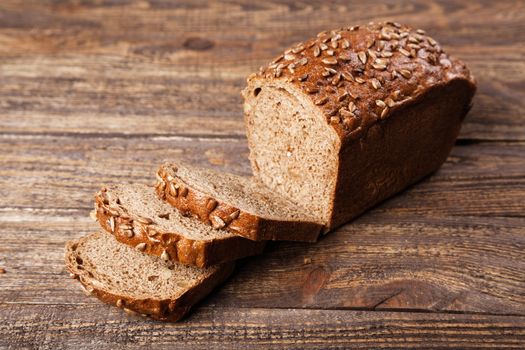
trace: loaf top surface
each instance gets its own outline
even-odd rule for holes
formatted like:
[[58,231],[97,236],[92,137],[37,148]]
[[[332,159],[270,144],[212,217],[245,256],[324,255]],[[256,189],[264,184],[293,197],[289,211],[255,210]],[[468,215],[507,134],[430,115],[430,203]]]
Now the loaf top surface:
[[388,117],[398,108],[410,102],[417,101],[429,88],[445,84],[454,79],[462,79],[466,81],[472,97],[475,90],[475,81],[464,63],[448,56],[437,42],[420,29],[416,30],[394,22],[386,22],[343,28],[336,30],[320,32],[317,37],[294,45],[276,58],[267,67],[261,67],[259,73],[248,76],[248,89],[253,89],[259,79],[289,82],[310,96],[313,103],[321,109],[328,122],[342,139],[350,140],[360,138],[370,126]]

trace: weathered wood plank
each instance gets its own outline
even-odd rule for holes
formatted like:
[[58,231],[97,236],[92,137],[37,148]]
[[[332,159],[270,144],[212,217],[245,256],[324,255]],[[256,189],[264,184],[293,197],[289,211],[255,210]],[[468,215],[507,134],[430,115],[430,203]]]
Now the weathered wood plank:
[[479,89],[473,109],[464,126],[461,137],[467,139],[523,140],[525,133],[523,114],[525,99],[524,47],[520,44],[525,40],[523,4],[514,2],[439,2],[417,1],[410,4],[374,1],[353,4],[343,1],[327,4],[323,2],[270,1],[255,5],[233,2],[190,2],[164,3],[104,2],[99,4],[50,2],[30,3],[10,0],[0,3],[0,78],[0,132],[11,133],[45,132],[152,134],[172,135],[199,134],[243,135],[240,92],[246,76],[285,47],[327,28],[382,19],[395,19],[425,28],[455,54],[461,57],[471,66],[479,81]]
[[12,305],[0,304],[0,345],[15,348],[41,348],[122,349],[152,347],[156,349],[189,348],[209,349],[222,348],[234,349],[241,348],[282,348],[293,349],[316,348],[322,349],[333,348],[448,348],[477,349],[481,348],[520,349],[525,345],[525,318],[508,316],[457,315],[416,313],[343,311],[331,310],[255,309],[201,308],[179,324],[167,324],[149,321],[136,317],[130,317],[112,307],[101,305]]
[[[92,194],[102,185],[117,182],[154,182],[154,171],[165,160],[183,159],[193,163],[246,174],[250,172],[247,156],[248,152],[245,139],[228,138],[216,139],[161,138],[157,137],[105,138],[29,135],[24,137],[16,136],[0,136],[0,147],[3,151],[0,155],[0,178],[5,179],[5,185],[0,187],[0,195],[3,199],[2,207],[71,208],[91,208]],[[399,214],[417,216],[522,216],[525,212],[525,144],[501,144],[486,143],[467,146],[457,146],[442,168],[437,173],[376,209],[390,216]]]

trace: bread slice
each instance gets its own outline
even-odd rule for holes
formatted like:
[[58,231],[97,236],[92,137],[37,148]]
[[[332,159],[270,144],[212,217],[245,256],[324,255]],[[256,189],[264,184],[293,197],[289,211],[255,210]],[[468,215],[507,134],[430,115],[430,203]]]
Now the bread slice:
[[464,63],[448,55],[437,42],[422,30],[417,30],[397,23],[387,22],[348,27],[322,32],[312,38],[287,49],[259,72],[248,76],[247,88],[243,92],[245,121],[252,168],[255,177],[272,190],[316,213],[327,228],[334,228],[347,222],[379,202],[393,195],[438,169],[447,157],[459,132],[461,123],[469,109],[476,88],[475,81]]
[[221,263],[260,253],[264,248],[265,242],[254,242],[225,230],[217,230],[191,217],[184,216],[173,207],[157,198],[153,188],[142,184],[125,184],[102,189],[95,196],[95,212],[96,218],[104,229],[115,236],[119,241],[148,254],[159,256],[164,259],[204,267]]
[[250,178],[227,173],[219,173],[209,169],[191,166],[180,163],[176,165],[165,163],[158,169],[156,189],[158,196],[174,206],[187,215],[192,215],[216,229],[224,229],[252,240],[278,240],[315,241],[323,226],[316,221],[315,213],[309,214],[302,208],[283,197],[272,192],[266,187]]
[[128,246],[119,243],[110,235],[102,233],[95,233],[70,241],[66,244],[65,260],[67,268],[70,272],[72,277],[79,280],[86,292],[95,296],[104,302],[115,305],[129,312],[134,312],[160,320],[171,321],[177,321],[185,315],[193,305],[212,291],[216,286],[224,281],[233,271],[234,263],[229,263],[202,269],[177,263],[167,262],[157,257],[144,254]]

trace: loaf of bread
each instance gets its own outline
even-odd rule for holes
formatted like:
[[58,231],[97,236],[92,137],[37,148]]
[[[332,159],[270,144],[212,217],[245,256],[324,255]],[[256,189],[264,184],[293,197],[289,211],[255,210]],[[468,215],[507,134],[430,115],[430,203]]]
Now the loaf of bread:
[[475,90],[475,83],[465,64],[447,55],[436,41],[420,30],[415,30],[397,23],[388,22],[344,28],[319,33],[317,37],[295,45],[273,60],[270,64],[248,78],[248,86],[243,90],[245,119],[252,168],[255,176],[274,191],[305,207],[321,219],[328,229],[336,227],[350,220],[372,206],[412,184],[439,168],[447,157],[459,132],[461,122],[469,109]]
[[117,240],[142,252],[158,256],[165,260],[169,260],[200,267],[205,267],[261,253],[264,248],[265,242],[254,242],[228,231],[221,229],[215,229],[190,216],[185,216],[178,210],[156,197],[154,188],[141,184],[123,184],[104,188],[95,195],[95,215],[102,228],[115,236]]
[[102,233],[95,233],[75,240],[69,241],[66,246],[65,259],[67,268],[74,279],[78,279],[86,292],[105,302],[116,306],[130,313],[135,313],[161,320],[176,321],[183,317],[193,305],[205,296],[214,288],[228,277],[233,270],[234,264],[230,263],[209,267],[204,269],[165,261],[157,257],[145,254],[118,242],[110,235]]
[[296,204],[270,190],[265,186],[249,177],[244,177],[228,173],[219,173],[210,169],[201,168],[180,163],[176,164],[162,164],[157,173],[157,179],[156,190],[159,197],[168,202],[186,215],[194,217],[218,230],[222,229],[255,241],[271,240],[315,241],[322,229],[322,224],[316,222],[317,219]]

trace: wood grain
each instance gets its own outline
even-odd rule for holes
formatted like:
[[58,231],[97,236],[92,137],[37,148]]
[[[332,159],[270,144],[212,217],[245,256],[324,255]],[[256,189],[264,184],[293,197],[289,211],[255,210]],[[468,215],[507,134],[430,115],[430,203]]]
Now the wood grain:
[[[166,324],[129,316],[112,306],[70,305],[28,305],[22,306],[0,305],[0,346],[24,347],[31,348],[131,349],[149,347],[153,344],[156,349],[188,349],[225,349],[254,348],[258,349],[279,348],[294,349],[315,348],[319,349],[336,348],[385,348],[389,349],[410,348],[447,348],[478,349],[482,348],[521,349],[525,341],[525,318],[475,315],[442,315],[420,313],[412,314],[393,312],[367,312],[334,310],[252,309],[238,309],[201,307],[188,318],[178,324]],[[5,322],[17,318],[9,327]]]
[[256,4],[233,1],[217,2],[189,1],[165,2],[141,1],[70,2],[50,1],[30,2],[7,0],[0,3],[0,77],[0,106],[3,110],[0,132],[22,134],[38,132],[51,133],[71,133],[193,135],[197,134],[243,135],[240,89],[244,86],[245,77],[292,43],[303,40],[326,28],[392,18],[424,28],[454,54],[467,61],[478,80],[480,87],[472,109],[460,138],[473,139],[524,140],[525,127],[520,118],[525,106],[524,32],[525,12],[523,3],[507,1],[464,2],[460,1],[436,1],[394,2],[373,1],[349,3],[341,0],[332,2],[268,1]]
[[[378,1],[245,1],[164,0],[42,1],[1,0],[0,11],[0,348],[9,348],[285,348],[514,348],[525,349],[525,55],[525,3],[518,1]],[[236,274],[180,324],[165,324],[128,316],[85,295],[68,277],[62,262],[64,241],[99,229],[88,217],[94,191],[103,184],[122,182],[153,182],[153,171],[162,161],[179,159],[241,174],[249,174],[240,95],[245,77],[286,47],[326,29],[371,21],[394,20],[423,28],[452,54],[466,61],[478,80],[478,92],[451,156],[438,172],[314,244],[283,242],[270,244],[264,255],[240,261]]]

